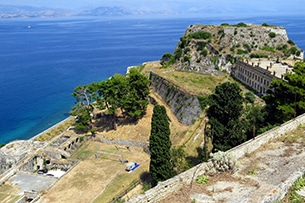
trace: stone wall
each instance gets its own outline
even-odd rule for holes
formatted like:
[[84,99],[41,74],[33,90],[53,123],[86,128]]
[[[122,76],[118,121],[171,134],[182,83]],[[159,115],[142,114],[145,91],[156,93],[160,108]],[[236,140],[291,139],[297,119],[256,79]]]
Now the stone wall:
[[192,125],[193,123],[199,116],[202,112],[197,96],[189,94],[183,91],[176,86],[158,75],[151,73],[150,77],[151,81],[151,85],[155,88],[156,91],[170,107],[172,111],[176,116],[181,123],[188,125]]
[[[197,176],[203,174],[206,163],[202,163],[194,167],[189,170],[174,177],[166,181],[160,183],[155,187],[136,197],[128,201],[130,203],[155,202],[157,202],[163,199],[172,193],[179,190],[182,186],[189,185],[191,186],[192,182],[196,179]],[[295,119],[287,122],[265,133],[258,136],[254,139],[248,141],[228,151],[232,154],[237,158],[245,157],[245,154],[253,152],[259,148],[259,147],[280,136],[295,129],[300,125],[305,123],[305,113]],[[293,182],[305,172],[301,171],[296,174],[292,174],[290,178],[281,185],[278,189],[278,193],[277,197],[268,197],[266,193],[266,202],[274,202],[278,199],[283,197],[286,193]]]
[[285,123],[280,126],[274,128],[258,136],[253,140],[253,139],[246,142],[236,147],[231,149],[228,151],[232,154],[238,159],[244,156],[245,154],[254,152],[256,150],[261,146],[267,143],[271,140],[281,136],[288,132],[289,132],[295,129],[299,126],[303,124],[305,124],[305,114],[303,114],[296,118]]

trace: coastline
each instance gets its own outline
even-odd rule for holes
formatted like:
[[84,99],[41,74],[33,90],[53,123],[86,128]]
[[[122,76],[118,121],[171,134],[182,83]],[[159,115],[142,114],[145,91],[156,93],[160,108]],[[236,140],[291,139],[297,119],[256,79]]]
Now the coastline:
[[[24,140],[28,140],[33,141],[37,138],[45,133],[47,133],[47,132],[52,130],[57,127],[66,122],[73,119],[73,116],[70,116],[56,123],[50,127],[37,134],[32,137],[28,139],[21,139]],[[150,61],[144,62],[140,65],[128,66],[126,69],[126,74],[130,73],[129,72],[129,69],[132,68],[147,64],[147,63],[151,63],[158,62],[158,60],[154,61]],[[7,143],[4,144],[7,145],[13,142],[18,141],[19,140],[12,140]]]
[[[32,137],[28,139],[24,139],[27,140],[33,141],[37,138],[45,133],[47,133],[47,132],[52,130],[57,127],[66,122],[73,119],[73,116],[70,116],[56,123],[50,127],[37,134]],[[129,69],[132,68],[147,64],[147,63],[151,63],[158,62],[158,60],[154,61],[150,61],[144,62],[140,65],[128,66],[126,69],[126,74],[130,73],[129,72]],[[7,145],[13,142],[18,141],[16,140],[12,140],[5,144],[6,145]]]
[[52,126],[41,132],[37,134],[29,139],[27,140],[32,140],[32,141],[36,138],[40,136],[45,133],[47,133],[47,132],[52,130],[53,129],[66,122],[74,118],[72,117],[74,116],[70,116],[66,118],[61,121],[60,121]]

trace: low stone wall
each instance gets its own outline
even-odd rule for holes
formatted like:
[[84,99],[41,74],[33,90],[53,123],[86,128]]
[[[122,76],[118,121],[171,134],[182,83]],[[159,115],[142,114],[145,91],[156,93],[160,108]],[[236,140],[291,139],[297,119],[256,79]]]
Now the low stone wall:
[[12,176],[17,172],[17,169],[13,168],[8,170],[4,173],[2,174],[1,175],[0,184],[3,184],[5,182]]
[[134,203],[153,202],[157,202],[165,198],[172,193],[173,193],[179,190],[182,186],[186,185],[190,185],[191,188],[191,183],[195,180],[197,176],[203,173],[206,165],[206,163],[202,163],[170,179],[160,183],[157,186],[134,198],[129,200],[128,203]]
[[[206,163],[202,163],[166,181],[160,183],[155,187],[136,197],[128,201],[130,203],[156,202],[157,202],[165,198],[172,193],[179,190],[182,186],[189,185],[191,188],[192,183],[197,176],[203,174]],[[295,119],[287,122],[265,133],[258,136],[254,139],[248,141],[228,151],[230,153],[237,158],[242,158],[245,154],[253,152],[259,148],[259,147],[280,136],[295,129],[300,125],[305,123],[305,113]],[[305,172],[304,170],[299,172],[291,175],[289,179],[284,182],[278,189],[278,193],[277,197],[268,197],[268,194],[266,194],[266,202],[275,202],[283,197],[287,192],[293,182]]]
[[197,96],[186,93],[181,90],[175,85],[166,80],[158,75],[154,74],[156,73],[151,73],[150,77],[151,81],[151,85],[155,88],[156,91],[170,107],[172,111],[180,122],[187,125],[192,125],[194,121],[195,120],[199,117],[202,112]]
[[238,159],[242,157],[246,154],[251,153],[258,149],[261,146],[269,142],[269,141],[295,129],[300,125],[305,123],[305,114],[303,114],[298,117],[270,130],[262,134],[257,136],[256,138],[243,143],[236,147],[229,150],[228,151]]

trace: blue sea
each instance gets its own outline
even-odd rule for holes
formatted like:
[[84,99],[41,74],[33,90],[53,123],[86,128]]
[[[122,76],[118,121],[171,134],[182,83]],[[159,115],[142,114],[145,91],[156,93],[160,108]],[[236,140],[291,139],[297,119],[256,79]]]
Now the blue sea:
[[60,121],[68,117],[69,112],[75,101],[71,94],[76,86],[106,79],[116,73],[125,74],[127,66],[139,65],[147,61],[159,60],[165,52],[173,53],[176,45],[188,26],[192,24],[217,24],[226,23],[235,24],[240,22],[258,24],[267,23],[271,25],[280,25],[286,27],[289,36],[300,48],[305,49],[305,16],[288,17],[282,16],[280,17],[226,18],[173,18],[143,19],[131,18],[127,19],[119,18],[80,18],[46,19],[13,19],[0,21],[0,109],[0,143],[7,143],[13,140],[27,139],[50,127]]

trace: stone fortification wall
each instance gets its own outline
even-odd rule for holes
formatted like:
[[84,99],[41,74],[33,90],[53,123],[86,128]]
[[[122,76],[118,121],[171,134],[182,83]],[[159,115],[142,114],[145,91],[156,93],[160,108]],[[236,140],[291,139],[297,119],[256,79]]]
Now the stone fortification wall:
[[[155,202],[157,202],[163,199],[172,193],[179,190],[182,186],[187,185],[191,185],[198,175],[203,174],[206,163],[203,163],[196,166],[185,172],[178,175],[166,181],[160,183],[155,187],[136,197],[128,201],[130,203]],[[305,113],[295,119],[287,122],[265,133],[258,136],[254,139],[248,141],[228,151],[232,154],[237,158],[245,157],[245,154],[253,152],[263,145],[267,143],[271,140],[276,138],[286,133],[295,129],[300,125],[305,123]],[[283,197],[291,186],[294,181],[304,173],[304,171],[300,171],[291,175],[284,183],[279,186],[277,195],[275,195],[268,197],[268,194],[266,194],[266,202],[275,202],[279,199]]]
[[192,125],[195,119],[196,120],[202,112],[197,96],[192,95],[184,92],[181,90],[176,86],[158,75],[151,73],[150,77],[151,81],[151,85],[155,88],[156,91],[170,107],[172,111],[176,116],[181,123],[188,125]]
[[254,152],[256,150],[261,146],[267,143],[271,140],[281,136],[288,132],[289,132],[295,129],[302,124],[305,124],[305,114],[303,114],[293,120],[291,120],[285,123],[280,126],[274,128],[258,136],[253,140],[250,140],[236,147],[229,150],[227,151],[234,155],[237,159],[243,157],[245,154]]

